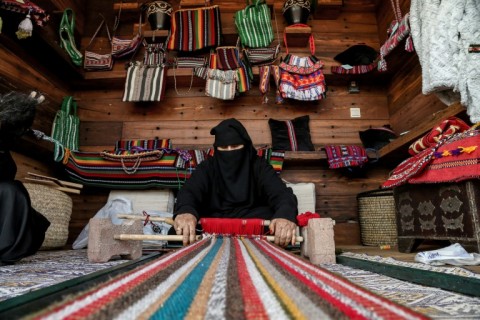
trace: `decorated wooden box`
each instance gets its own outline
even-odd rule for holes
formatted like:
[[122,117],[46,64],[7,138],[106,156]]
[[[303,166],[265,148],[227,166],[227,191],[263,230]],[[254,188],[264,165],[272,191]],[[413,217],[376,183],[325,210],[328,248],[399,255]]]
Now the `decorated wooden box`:
[[394,195],[398,237],[398,251],[403,252],[413,252],[423,240],[448,240],[453,243],[457,242],[461,244],[468,250],[480,251],[480,203],[480,180],[475,179],[454,183],[408,184],[394,189]]

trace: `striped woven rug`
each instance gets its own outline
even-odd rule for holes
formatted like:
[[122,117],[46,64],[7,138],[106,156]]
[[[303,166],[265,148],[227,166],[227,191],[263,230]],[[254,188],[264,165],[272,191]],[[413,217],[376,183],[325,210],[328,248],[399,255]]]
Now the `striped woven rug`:
[[264,240],[249,238],[215,238],[209,237],[189,246],[170,253],[152,262],[113,279],[77,296],[67,298],[63,301],[36,314],[33,318],[54,319],[191,319],[339,319],[424,319],[424,316],[372,293],[322,268],[314,266],[305,260]]

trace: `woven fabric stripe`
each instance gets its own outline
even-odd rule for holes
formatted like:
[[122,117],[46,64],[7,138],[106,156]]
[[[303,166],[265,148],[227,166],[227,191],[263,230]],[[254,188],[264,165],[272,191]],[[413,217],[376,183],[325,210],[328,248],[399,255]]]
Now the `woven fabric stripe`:
[[[166,268],[173,263],[183,257],[195,251],[195,249],[200,248],[205,245],[206,241],[204,241],[175,252],[161,260],[157,260],[138,270],[134,270],[118,278],[111,280],[105,284],[93,290],[79,296],[73,301],[68,301],[64,304],[59,305],[54,307],[54,309],[40,316],[43,318],[58,319],[64,319],[68,317],[73,317],[77,316],[84,317],[91,315],[98,311],[108,303],[116,298],[123,293],[127,292],[135,286],[138,286],[140,282],[145,282],[155,274]],[[202,253],[201,251],[197,256]]]
[[[152,314],[158,310],[158,308],[184,280],[186,277],[199,261],[201,261],[210,250],[213,242],[208,241],[208,247],[202,248],[201,251],[177,269],[170,271],[166,280],[155,287],[146,294],[139,300],[122,310],[115,318],[120,320],[127,319],[149,318]],[[194,249],[199,250],[200,246]]]
[[256,5],[249,5],[244,9],[236,12],[234,18],[242,45],[253,48],[266,47],[272,42],[274,37],[270,14],[270,10],[266,3],[259,3]]
[[[345,296],[342,296],[343,304],[348,298],[356,300],[349,302],[356,304],[353,306],[348,304],[344,307],[346,311],[356,314],[368,315],[367,319],[377,318],[406,319],[427,319],[427,318],[415,312],[377,295],[365,290],[334,274],[320,267],[317,267],[293,255],[289,254],[280,248],[266,241],[261,241],[255,240],[255,245],[285,268],[294,274],[303,273],[305,281],[312,287],[315,285],[319,287],[324,286],[330,286]],[[317,280],[316,285],[312,280]]]
[[92,152],[71,152],[65,165],[65,168],[71,179],[86,185],[111,188],[116,187],[131,189],[145,189],[151,187],[159,187],[178,188],[182,186],[185,181],[195,169],[198,164],[206,158],[205,152],[198,150],[186,150],[180,151],[168,149],[163,149],[164,155],[159,159],[154,161],[142,162],[134,174],[128,173],[123,168],[121,163],[117,161],[108,161],[103,158],[100,153]]
[[228,263],[231,252],[230,253],[231,242],[231,238],[225,238],[225,247],[219,261],[214,283],[210,293],[206,308],[205,319],[220,319],[225,318],[225,313],[227,308],[226,301],[226,295],[228,279]]
[[218,47],[216,48],[217,60],[217,68],[221,70],[235,70],[239,68],[240,66],[238,49],[235,47]]
[[144,101],[161,101],[164,96],[165,86],[166,68],[162,66],[147,66],[137,62],[128,67],[124,93],[123,101],[129,101],[133,102]]
[[154,313],[151,317],[151,319],[164,319],[185,318],[190,307],[190,305],[193,301],[199,287],[204,277],[221,246],[222,242],[220,241],[214,241],[213,246],[201,261],[186,278],[184,282],[178,287],[169,299],[162,304],[161,308]]
[[297,141],[296,138],[295,129],[293,124],[291,120],[286,120],[285,122],[286,128],[287,126],[288,135],[290,143],[291,149],[293,151],[297,151],[298,149]]
[[167,149],[171,148],[171,139],[138,139],[136,140],[117,140],[115,144],[115,151],[122,150],[120,151],[127,150],[133,150],[146,151],[157,150],[166,148]]
[[287,318],[286,312],[283,308],[281,302],[286,302],[278,299],[264,278],[265,274],[264,270],[259,265],[255,263],[243,244],[236,240],[237,252],[237,263],[239,270],[239,278],[241,283],[245,307],[245,318],[250,319],[269,318]]
[[[253,245],[251,241],[243,241],[244,244],[253,260],[260,270],[263,276],[267,279],[270,287],[274,288],[275,292],[282,292],[286,294],[285,300],[290,301],[298,306],[301,306],[301,311],[296,309],[296,318],[300,317],[300,313],[304,314],[301,316],[313,316],[318,319],[329,319],[328,313],[323,310],[322,307],[311,302],[315,300],[316,296],[310,297],[307,294],[308,290],[304,287],[300,286],[291,279],[290,274],[272,260],[262,253],[257,246]],[[341,319],[341,314],[335,315],[335,319]],[[331,314],[332,308],[327,309]]]
[[214,6],[194,9],[185,9],[177,10],[172,16],[170,33],[167,45],[167,50],[190,51],[194,51],[209,47],[220,45],[221,29],[220,14],[219,5]]
[[[322,268],[311,265],[306,261],[262,239],[248,238],[220,238],[208,237],[203,240],[162,257],[155,261],[113,279],[76,297],[65,297],[50,310],[41,310],[36,316],[45,319],[84,318],[96,319],[100,318],[111,319],[184,319],[189,317],[228,319],[258,319],[262,318],[283,319],[291,318],[340,319],[347,317],[359,319],[424,319],[424,317],[381,297],[377,296]],[[193,305],[208,302],[208,307]],[[332,303],[324,308],[326,302]]]
[[341,66],[332,66],[331,68],[331,72],[337,74],[364,74],[376,69],[377,65],[377,61],[373,63],[368,65],[356,65],[349,69],[347,69]]

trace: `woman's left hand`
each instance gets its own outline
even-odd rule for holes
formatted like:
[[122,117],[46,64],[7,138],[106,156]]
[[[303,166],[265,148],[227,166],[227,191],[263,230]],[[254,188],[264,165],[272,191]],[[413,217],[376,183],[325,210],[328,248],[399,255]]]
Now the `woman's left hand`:
[[274,243],[280,246],[285,247],[290,243],[294,245],[296,241],[296,224],[289,220],[281,218],[277,218],[272,220],[269,227],[271,233],[274,234]]

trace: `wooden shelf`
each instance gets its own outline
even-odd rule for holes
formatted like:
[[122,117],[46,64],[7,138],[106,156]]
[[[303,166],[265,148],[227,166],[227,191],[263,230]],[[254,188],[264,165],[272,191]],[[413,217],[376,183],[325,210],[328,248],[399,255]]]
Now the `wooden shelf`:
[[405,134],[394,140],[387,145],[377,151],[379,159],[394,158],[404,159],[410,155],[407,152],[409,145],[428,132],[442,120],[452,116],[457,116],[467,109],[459,103],[454,103],[441,111],[437,112],[427,119],[421,124],[412,129]]
[[311,27],[310,26],[300,27],[296,27],[288,26],[286,27],[285,27],[284,31],[288,45],[288,47],[305,47],[309,45],[309,41],[312,31]]

